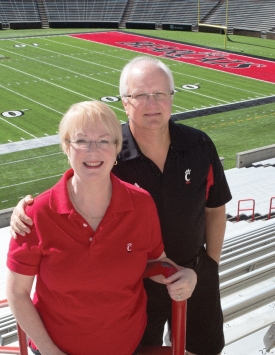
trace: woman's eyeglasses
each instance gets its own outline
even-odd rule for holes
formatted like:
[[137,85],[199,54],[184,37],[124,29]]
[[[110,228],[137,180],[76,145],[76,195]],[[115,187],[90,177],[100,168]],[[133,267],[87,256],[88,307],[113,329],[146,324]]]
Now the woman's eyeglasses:
[[115,141],[102,140],[98,141],[91,141],[93,140],[88,141],[83,139],[79,139],[75,141],[72,141],[68,139],[66,139],[66,141],[74,146],[78,149],[88,149],[90,148],[92,143],[95,143],[97,149],[105,150],[109,149],[114,143],[116,146],[117,142]]

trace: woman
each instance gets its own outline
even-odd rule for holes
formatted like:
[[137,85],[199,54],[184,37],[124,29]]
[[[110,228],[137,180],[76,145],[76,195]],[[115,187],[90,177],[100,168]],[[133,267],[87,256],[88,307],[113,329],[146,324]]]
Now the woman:
[[[121,126],[112,110],[105,104],[93,101],[75,104],[67,112],[60,123],[59,130],[62,148],[68,158],[72,168],[66,172],[57,184],[34,199],[33,204],[27,208],[27,212],[34,222],[29,239],[19,235],[11,241],[7,263],[8,268],[7,295],[11,309],[17,320],[30,339],[30,346],[35,354],[60,355],[64,354],[77,355],[87,354],[92,355],[132,355],[140,342],[146,323],[146,295],[143,287],[142,276],[148,260],[167,260],[164,251],[156,208],[152,199],[148,193],[116,178],[111,172],[122,143]],[[36,288],[33,301],[29,298],[35,275],[37,275]],[[175,279],[164,279],[160,275],[157,282],[170,283]],[[171,292],[171,297],[177,300],[177,295]]]

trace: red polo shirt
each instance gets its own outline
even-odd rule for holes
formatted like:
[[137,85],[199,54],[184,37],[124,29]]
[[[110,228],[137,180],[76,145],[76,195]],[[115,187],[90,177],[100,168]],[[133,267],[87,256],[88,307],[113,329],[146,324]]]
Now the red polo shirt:
[[68,179],[73,175],[73,171],[69,169],[54,187],[35,198],[33,205],[27,208],[26,213],[35,221],[30,236],[26,238],[18,235],[16,240],[12,239],[8,255],[7,266],[14,272],[26,275],[37,275],[36,293],[33,301],[51,338],[61,350],[71,355],[91,354],[96,355],[131,355],[140,342],[146,323],[146,296],[143,286],[142,276],[148,260],[158,258],[164,251],[156,207],[150,195],[145,191],[118,179],[111,174],[113,192],[111,201],[105,215],[96,231],[93,231],[84,218],[77,213],[69,199],[66,184]]

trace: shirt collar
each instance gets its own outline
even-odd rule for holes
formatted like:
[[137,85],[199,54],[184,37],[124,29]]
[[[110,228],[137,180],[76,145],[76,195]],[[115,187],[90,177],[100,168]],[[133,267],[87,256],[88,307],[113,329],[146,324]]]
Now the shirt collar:
[[178,151],[189,149],[190,140],[189,140],[185,125],[176,123],[174,122],[170,119],[169,124],[169,130],[171,142],[171,146],[172,146],[174,150],[180,150]]
[[121,152],[119,153],[118,158],[123,160],[124,161],[134,159],[141,156],[142,154],[131,132],[129,124],[129,121],[122,125],[122,129],[123,139]]
[[[124,161],[131,160],[142,156],[142,152],[141,152],[135,139],[132,134],[130,128],[129,121],[122,126],[123,140],[122,149],[118,156],[118,158]],[[171,146],[172,146],[174,150],[187,150],[190,143],[186,129],[186,126],[173,122],[170,118],[169,123],[169,130],[171,142]]]
[[[57,183],[51,190],[49,204],[51,209],[55,212],[61,214],[73,214],[74,210],[73,206],[70,200],[67,188],[67,181],[74,175],[73,169],[69,169],[62,177]],[[123,182],[116,177],[113,173],[111,173],[112,189],[112,196],[109,207],[112,213],[122,212],[134,209],[134,204],[128,188],[127,187],[128,184]]]
[[52,187],[50,197],[49,204],[51,209],[55,212],[61,214],[70,214],[73,209],[73,206],[70,200],[67,188],[67,182],[73,175],[74,174],[73,169],[68,169],[64,174],[58,182]]

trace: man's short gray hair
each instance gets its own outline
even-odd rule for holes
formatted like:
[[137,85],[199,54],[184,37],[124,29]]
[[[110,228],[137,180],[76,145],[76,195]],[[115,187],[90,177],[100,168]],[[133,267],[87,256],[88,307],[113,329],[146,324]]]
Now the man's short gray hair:
[[136,57],[126,64],[122,70],[120,78],[120,86],[119,84],[120,96],[122,97],[128,94],[128,78],[129,74],[133,68],[139,65],[140,63],[145,62],[152,63],[157,67],[164,71],[168,78],[170,87],[169,88],[170,91],[174,91],[174,80],[173,75],[171,71],[168,66],[158,59],[152,57],[146,56],[138,56],[140,57]]

